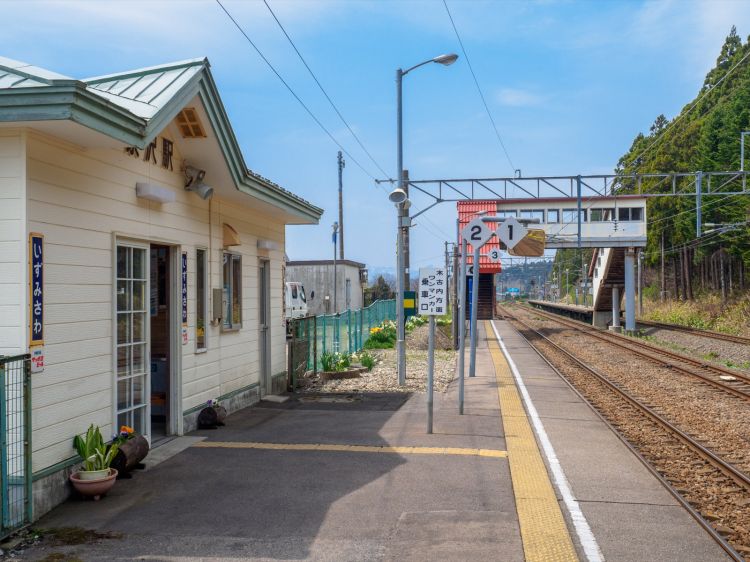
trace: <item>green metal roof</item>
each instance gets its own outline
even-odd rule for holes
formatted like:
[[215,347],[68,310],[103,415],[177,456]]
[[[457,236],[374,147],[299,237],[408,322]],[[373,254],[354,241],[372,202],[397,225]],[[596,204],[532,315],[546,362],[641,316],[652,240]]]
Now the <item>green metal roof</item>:
[[72,120],[130,145],[144,147],[167,126],[189,101],[198,95],[203,103],[237,189],[249,195],[286,210],[313,222],[320,220],[323,210],[267,179],[249,170],[246,165],[210,71],[208,59],[196,59],[81,80],[77,80],[14,60],[0,57],[0,122]]

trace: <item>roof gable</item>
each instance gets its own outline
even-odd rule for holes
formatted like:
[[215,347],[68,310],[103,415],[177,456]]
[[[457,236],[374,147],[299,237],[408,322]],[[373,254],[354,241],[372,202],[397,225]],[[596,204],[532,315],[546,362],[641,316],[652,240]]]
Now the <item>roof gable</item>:
[[0,122],[71,120],[132,146],[143,148],[167,126],[189,101],[199,95],[219,143],[231,176],[238,190],[295,214],[311,222],[318,222],[323,210],[248,169],[211,74],[207,58],[195,59],[86,79],[80,81],[14,60],[0,57]]

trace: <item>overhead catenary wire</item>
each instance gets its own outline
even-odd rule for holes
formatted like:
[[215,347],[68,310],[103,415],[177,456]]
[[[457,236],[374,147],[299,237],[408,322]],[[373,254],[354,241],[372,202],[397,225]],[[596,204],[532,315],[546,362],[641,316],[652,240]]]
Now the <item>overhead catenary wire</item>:
[[443,3],[460,46],[463,54],[465,58],[477,90],[493,128],[498,141],[507,160],[511,167],[511,170],[515,173],[516,168],[503,141],[495,121],[490,111],[468,55],[456,25],[449,8],[446,0],[443,0]]
[[325,126],[287,82],[240,25],[237,21],[222,3],[221,0],[215,0],[219,6],[261,58],[308,114],[325,133],[347,156],[347,157],[369,177],[374,180],[378,179],[371,173],[353,156],[344,147]]
[[286,30],[269,4],[267,0],[262,0],[267,8],[299,58],[333,109],[352,136],[373,164],[378,168],[385,178],[389,178],[389,174],[384,169],[374,158],[351,127],[329,95],[303,56]]

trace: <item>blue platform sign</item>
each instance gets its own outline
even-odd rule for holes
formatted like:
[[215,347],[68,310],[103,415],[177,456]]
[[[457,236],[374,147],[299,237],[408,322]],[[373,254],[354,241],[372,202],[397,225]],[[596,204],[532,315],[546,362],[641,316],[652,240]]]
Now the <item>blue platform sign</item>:
[[29,238],[29,323],[30,332],[29,346],[42,345],[44,342],[44,280],[43,267],[44,259],[43,235],[36,233],[30,233]]
[[189,339],[188,334],[188,312],[187,265],[187,252],[183,252],[181,255],[181,294],[182,312],[181,316],[182,324],[181,334],[182,338],[182,344],[186,345]]

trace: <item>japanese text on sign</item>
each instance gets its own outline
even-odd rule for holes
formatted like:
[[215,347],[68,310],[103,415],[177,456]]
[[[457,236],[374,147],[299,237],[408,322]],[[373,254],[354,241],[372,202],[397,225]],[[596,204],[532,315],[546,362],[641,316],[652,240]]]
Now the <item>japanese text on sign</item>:
[[446,272],[444,268],[420,268],[419,273],[419,313],[425,315],[442,315],[446,313],[447,309],[447,289]]
[[188,295],[187,286],[187,253],[183,252],[181,256],[181,284],[182,322],[182,335],[183,345],[187,344],[187,329],[188,315],[187,308],[188,304],[187,293]]
[[30,233],[29,238],[29,267],[30,297],[29,301],[30,311],[29,317],[30,327],[30,345],[39,345],[43,343],[44,339],[44,305],[43,244],[43,234]]

